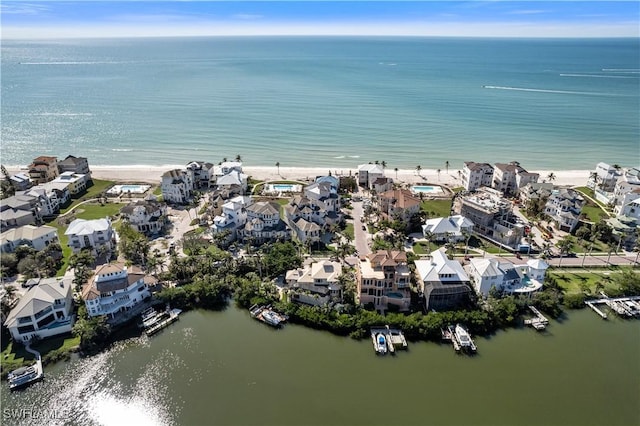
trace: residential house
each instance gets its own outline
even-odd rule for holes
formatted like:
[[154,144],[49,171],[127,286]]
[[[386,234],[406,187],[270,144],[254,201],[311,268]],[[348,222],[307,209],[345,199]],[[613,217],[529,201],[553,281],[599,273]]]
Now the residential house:
[[41,339],[61,334],[68,333],[72,331],[74,321],[72,291],[72,280],[68,278],[42,278],[35,280],[35,284],[29,288],[9,314],[4,324],[9,329],[14,341],[25,343],[35,338]]
[[193,174],[191,170],[182,169],[176,169],[165,172],[162,176],[161,188],[163,199],[166,203],[186,204],[190,200],[194,186],[193,185]]
[[[618,247],[623,247],[628,250],[634,250],[637,241],[638,233],[640,230],[640,222],[635,218],[627,216],[616,216],[605,220],[606,223],[612,228],[614,237],[618,243]],[[633,203],[638,206],[640,203]]]
[[59,243],[59,240],[56,228],[45,225],[41,226],[26,225],[19,227],[6,230],[0,234],[0,252],[14,252],[17,247],[24,245],[31,247],[38,251],[44,250],[49,244]]
[[79,174],[69,171],[67,171],[62,173],[56,178],[51,182],[54,184],[59,183],[66,184],[68,188],[71,195],[76,195],[86,191],[87,185],[91,175]]
[[30,224],[37,224],[41,222],[41,217],[37,198],[23,193],[19,193],[10,197],[3,199],[0,205],[0,228],[3,230]]
[[379,178],[384,177],[384,168],[379,164],[373,164],[363,164],[358,166],[358,185],[371,189],[374,182]]
[[390,220],[398,219],[403,221],[408,222],[412,216],[420,211],[420,198],[415,196],[412,192],[406,189],[395,189],[378,194],[377,201],[380,211],[383,217]]
[[545,214],[549,216],[553,221],[557,223],[559,229],[568,232],[572,232],[576,227],[580,220],[581,210],[585,204],[585,200],[576,190],[563,188],[553,192],[547,201],[545,208]]
[[597,189],[602,192],[609,193],[614,191],[617,181],[621,177],[622,173],[619,167],[617,168],[603,162],[597,164],[595,171],[595,176],[591,176],[588,181],[587,186],[593,189]]
[[391,250],[377,250],[360,259],[356,264],[357,301],[362,305],[372,303],[376,310],[386,310],[391,305],[402,311],[408,310],[410,306],[410,272],[407,262],[406,252]]
[[335,188],[328,182],[316,182],[305,187],[302,195],[295,195],[283,209],[285,222],[294,232],[298,240],[304,243],[308,241],[313,242],[317,242],[322,238],[323,232],[328,230],[331,225],[336,225],[342,220],[342,216],[339,210],[339,197]]
[[280,219],[279,204],[272,202],[258,202],[246,207],[247,218],[244,227],[237,230],[239,239],[244,243],[250,242],[259,245],[268,242],[279,240],[289,240],[291,237],[291,233],[284,222]]
[[32,183],[28,175],[24,173],[17,173],[10,176],[10,180],[12,185],[16,191],[22,191],[26,190],[32,186]]
[[76,219],[70,223],[65,233],[68,237],[68,244],[72,249],[74,253],[78,253],[83,249],[90,249],[92,254],[96,255],[101,251],[105,250],[110,253],[115,246],[114,239],[114,233],[112,229],[110,220],[106,218],[93,220]]
[[229,243],[233,241],[237,238],[237,231],[239,228],[243,228],[247,220],[247,213],[246,208],[252,204],[252,199],[248,196],[237,196],[223,203],[221,209],[221,214],[214,217],[213,224],[210,231],[214,234],[227,233],[226,243]]
[[425,310],[441,310],[450,309],[465,303],[468,299],[471,292],[470,281],[461,264],[455,260],[451,260],[446,256],[444,247],[431,253],[431,259],[427,260],[416,260],[415,263],[418,282],[419,286],[424,298],[424,306]]
[[512,213],[512,204],[503,198],[501,193],[494,189],[482,187],[478,189],[475,193],[456,197],[453,208],[456,214],[460,215],[465,217],[473,222],[475,232],[495,242],[515,249],[520,243],[524,235],[525,225],[522,220]]
[[326,260],[322,260],[307,265],[301,268],[290,270],[286,273],[285,280],[290,290],[290,300],[311,305],[325,305],[332,301],[342,301],[342,294],[343,288],[338,279],[342,273],[342,265],[338,262]]
[[61,174],[65,172],[71,172],[75,174],[83,175],[87,175],[87,180],[91,180],[91,170],[90,172],[88,161],[86,157],[76,157],[72,155],[68,155],[64,160],[57,162],[58,171]]
[[123,263],[110,263],[99,266],[83,287],[82,292],[82,298],[85,303],[88,315],[93,316],[105,315],[109,318],[113,319],[135,307],[151,296],[149,288],[157,284],[157,279],[144,273],[138,266],[127,266]]
[[614,205],[614,211],[619,212],[624,205],[636,197],[637,192],[633,193],[640,188],[640,169],[633,168],[625,170],[619,178],[616,183],[611,201]]
[[185,167],[193,172],[193,179],[195,188],[208,188],[212,177],[214,174],[214,165],[208,162],[192,161]]
[[471,161],[465,162],[462,171],[462,183],[466,191],[474,191],[481,187],[491,187],[494,170],[493,166],[487,163],[478,163]]
[[133,203],[131,203],[123,207],[120,211],[122,218],[126,221],[137,231],[147,235],[157,234],[161,232],[164,226],[167,212],[167,208],[165,204],[152,200],[140,200]]
[[545,273],[548,267],[547,263],[540,259],[531,259],[525,264],[517,265],[505,259],[499,258],[472,258],[467,268],[476,292],[483,297],[487,297],[491,289],[494,288],[499,291],[514,294],[530,294],[541,289],[543,285]]
[[320,176],[316,177],[315,182],[316,183],[328,183],[332,189],[337,195],[339,188],[340,184],[340,180],[336,177],[331,175],[327,175],[325,176]]
[[529,183],[536,182],[540,176],[536,173],[529,173],[516,162],[512,162],[507,164],[503,163],[496,163],[494,169],[492,180],[492,187],[497,190],[503,193],[505,196],[517,194],[520,188]]
[[533,202],[537,202],[540,200],[546,200],[550,196],[552,191],[554,187],[553,183],[549,182],[543,182],[539,183],[537,182],[533,182],[521,187],[519,193],[519,197],[521,201],[523,206],[527,206],[528,203]]
[[29,196],[36,198],[38,205],[37,209],[41,217],[50,217],[56,215],[60,209],[60,204],[56,192],[52,191],[48,191],[40,185],[38,185],[24,192],[23,194]]
[[389,191],[393,189],[393,179],[388,177],[379,177],[373,181],[371,185],[371,189],[374,193],[378,194],[384,192]]
[[[51,181],[41,184],[35,186],[30,189],[35,190],[44,190],[46,194],[46,198],[51,199],[49,200],[57,199],[57,203],[60,209],[70,203],[71,199],[71,193],[68,183]],[[51,201],[52,206],[55,206],[55,202]]]
[[215,185],[216,189],[228,192],[230,194],[240,194],[244,195],[247,190],[248,186],[248,175],[237,171],[233,170],[228,173],[222,176],[217,177]]
[[622,217],[622,216],[631,218],[640,225],[640,187],[633,190],[627,194],[623,200],[623,202],[620,206],[616,206],[617,216]]
[[426,238],[431,233],[431,241],[457,242],[464,241],[472,234],[474,225],[472,221],[461,215],[456,215],[445,218],[442,217],[438,218],[427,219],[424,226],[422,226],[423,234]]
[[50,181],[54,179],[58,176],[57,158],[52,156],[39,156],[33,160],[32,164],[28,165],[28,172],[30,179],[34,184],[38,184]]

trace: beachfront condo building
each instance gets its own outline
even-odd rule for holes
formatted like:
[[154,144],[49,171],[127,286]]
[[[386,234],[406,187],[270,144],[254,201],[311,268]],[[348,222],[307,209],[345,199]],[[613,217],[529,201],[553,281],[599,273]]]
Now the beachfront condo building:
[[474,191],[481,187],[491,187],[494,170],[493,166],[487,163],[478,163],[471,161],[465,162],[462,171],[462,183],[466,191]]
[[28,172],[30,179],[34,184],[38,184],[50,181],[56,178],[59,174],[57,164],[57,158],[50,156],[39,156],[33,160],[33,161],[28,167]]
[[501,192],[506,196],[512,195],[516,195],[520,189],[529,183],[537,182],[540,174],[528,172],[516,162],[512,162],[507,164],[503,163],[495,163],[492,181],[492,187]]
[[64,160],[58,162],[57,165],[60,174],[67,172],[71,172],[75,174],[88,175],[87,180],[91,180],[91,172],[89,168],[88,159],[84,157],[76,157],[72,155],[68,155]]

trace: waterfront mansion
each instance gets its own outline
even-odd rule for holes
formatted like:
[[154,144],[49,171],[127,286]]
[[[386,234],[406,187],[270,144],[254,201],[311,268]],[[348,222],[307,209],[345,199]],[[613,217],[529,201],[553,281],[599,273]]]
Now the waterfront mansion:
[[85,303],[89,316],[107,315],[111,319],[116,318],[119,314],[129,310],[151,296],[149,288],[158,282],[154,277],[147,275],[137,266],[126,266],[122,263],[110,263],[99,266],[84,286],[82,292],[82,298]]

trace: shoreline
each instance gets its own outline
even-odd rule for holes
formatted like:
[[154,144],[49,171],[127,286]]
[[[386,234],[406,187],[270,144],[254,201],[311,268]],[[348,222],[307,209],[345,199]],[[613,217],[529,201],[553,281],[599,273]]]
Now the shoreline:
[[[329,166],[321,167],[282,167],[278,168],[274,166],[243,166],[243,172],[253,178],[264,181],[291,180],[307,180],[330,173],[336,176],[356,175],[358,168],[338,168]],[[185,167],[183,165],[168,165],[158,166],[138,165],[124,166],[104,165],[90,166],[93,178],[120,182],[160,184],[162,174],[168,170]],[[426,183],[453,187],[462,186],[458,173],[459,169],[449,169],[448,173],[441,169],[439,176],[436,169],[422,169],[419,176],[414,169],[398,169],[397,174],[394,169],[388,168],[385,171],[385,176],[393,178],[395,182],[406,183]],[[552,172],[555,176],[554,184],[558,186],[585,186],[592,170],[530,170],[534,173],[540,173],[540,183]],[[12,174],[26,170],[26,166],[6,166],[7,171]]]

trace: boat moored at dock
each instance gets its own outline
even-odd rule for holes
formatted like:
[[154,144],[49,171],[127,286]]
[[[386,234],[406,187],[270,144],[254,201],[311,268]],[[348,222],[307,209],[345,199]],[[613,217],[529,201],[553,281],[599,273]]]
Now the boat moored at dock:
[[383,327],[376,327],[370,329],[373,344],[375,352],[379,354],[384,354],[388,353],[395,354],[396,349],[407,349],[408,346],[405,337],[401,330],[397,329],[392,329],[387,325]]
[[7,377],[9,384],[9,389],[12,391],[24,388],[44,378],[44,374],[41,360],[39,358],[34,365],[19,368],[10,372]]
[[251,317],[274,327],[280,327],[289,318],[285,315],[277,312],[273,310],[268,306],[253,305],[249,310]]
[[154,315],[148,315],[147,320],[143,320],[143,326],[145,333],[149,336],[153,335],[165,328],[169,325],[178,320],[179,315],[181,314],[182,310],[175,308],[170,310],[168,309],[162,312],[158,312]]
[[441,329],[442,337],[443,340],[451,342],[453,347],[456,352],[464,351],[474,353],[478,350],[473,340],[467,330],[462,326],[463,325],[458,324],[454,328],[451,324],[445,329]]

